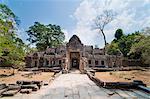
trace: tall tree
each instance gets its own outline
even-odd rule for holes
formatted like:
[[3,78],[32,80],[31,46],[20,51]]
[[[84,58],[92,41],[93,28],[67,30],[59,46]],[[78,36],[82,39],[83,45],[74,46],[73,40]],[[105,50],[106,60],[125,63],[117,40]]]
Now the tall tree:
[[115,33],[115,37],[118,41],[123,35],[123,30],[121,29],[117,29]]
[[[5,59],[3,66],[6,65],[12,65],[10,64],[16,65],[20,63],[24,58],[25,53],[24,50],[24,44],[22,40],[17,36],[17,27],[19,24],[18,18],[16,16],[12,11],[10,8],[3,4],[0,4],[0,56],[4,58]],[[2,65],[1,63],[0,65]]]
[[29,34],[29,38],[27,39],[32,45],[33,43],[37,45],[36,46],[38,50],[42,50],[46,49],[47,45],[49,47],[54,47],[60,44],[62,44],[65,38],[65,36],[61,29],[61,27],[57,25],[53,25],[51,24],[45,25],[38,22],[35,22],[33,26],[30,26],[28,31],[27,32],[28,36]]
[[108,23],[109,24],[114,18],[115,14],[112,10],[104,10],[102,14],[96,16],[96,18],[94,20],[94,28],[99,30],[100,33],[102,33],[104,39],[105,45],[105,47],[107,43],[105,33],[104,34],[104,29]]

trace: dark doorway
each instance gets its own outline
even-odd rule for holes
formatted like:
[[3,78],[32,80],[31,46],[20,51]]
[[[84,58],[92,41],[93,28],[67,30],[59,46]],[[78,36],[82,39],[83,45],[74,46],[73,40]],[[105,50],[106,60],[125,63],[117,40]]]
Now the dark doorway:
[[72,64],[72,68],[74,68],[78,69],[79,67],[79,60],[76,58],[72,58],[71,62]]
[[101,61],[101,65],[104,65],[104,61]]
[[70,55],[70,62],[71,68],[74,68],[79,69],[80,57],[80,56],[79,52],[71,52]]
[[37,67],[37,61],[35,61],[35,67]]

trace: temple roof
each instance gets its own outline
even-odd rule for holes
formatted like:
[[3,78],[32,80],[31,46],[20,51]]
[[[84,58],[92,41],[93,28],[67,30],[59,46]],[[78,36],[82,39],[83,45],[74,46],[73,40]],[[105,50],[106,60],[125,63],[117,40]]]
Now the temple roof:
[[70,39],[69,42],[78,41],[80,44],[81,42],[81,41],[77,35],[73,35]]

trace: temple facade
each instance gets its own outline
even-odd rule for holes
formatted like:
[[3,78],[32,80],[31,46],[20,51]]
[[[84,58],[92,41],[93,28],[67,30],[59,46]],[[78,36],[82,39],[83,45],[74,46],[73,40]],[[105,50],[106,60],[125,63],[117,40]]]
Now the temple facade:
[[122,66],[122,58],[121,54],[116,56],[117,55],[104,55],[104,49],[94,48],[92,47],[94,46],[85,45],[82,43],[78,36],[74,35],[70,38],[69,42],[65,45],[58,46],[57,48],[48,48],[44,51],[40,52],[36,52],[29,54],[25,57],[26,65],[26,67],[31,67],[29,68],[36,67],[40,68],[43,67],[57,67],[57,66],[62,68],[63,69],[69,70],[73,68],[75,68],[81,70],[85,70],[86,68],[95,67],[109,67],[118,66]]

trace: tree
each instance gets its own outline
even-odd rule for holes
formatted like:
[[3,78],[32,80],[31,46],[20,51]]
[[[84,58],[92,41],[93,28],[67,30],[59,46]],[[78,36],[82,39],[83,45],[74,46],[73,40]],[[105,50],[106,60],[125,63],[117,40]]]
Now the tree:
[[4,19],[8,21],[13,23],[13,26],[17,24],[18,26],[20,22],[20,21],[17,16],[13,13],[11,9],[9,9],[9,7],[4,4],[0,4],[0,19]]
[[61,29],[61,27],[57,25],[53,25],[51,24],[45,25],[38,22],[35,22],[33,26],[30,26],[28,31],[27,32],[28,36],[29,34],[29,38],[27,39],[31,44],[35,43],[38,50],[44,50],[48,47],[47,46],[51,48],[52,47],[56,47],[58,45],[63,44],[63,42],[65,38],[65,36]]
[[141,38],[139,42],[133,44],[130,51],[130,55],[132,55],[132,57],[137,59],[137,58],[142,60],[144,64],[149,64],[150,66],[150,36],[145,36]]
[[121,52],[120,51],[117,43],[113,42],[111,44],[107,45],[107,54],[112,55],[120,55]]
[[150,44],[149,41],[150,43],[150,27],[147,27],[145,28],[141,31],[141,38],[139,39],[140,41],[133,44],[130,50],[128,57],[134,59],[141,59],[144,64],[150,64],[150,56],[149,58],[150,50],[150,46],[149,48]]
[[136,32],[134,33],[122,36],[121,39],[118,40],[118,45],[120,50],[124,56],[124,57],[128,57],[130,50],[133,44],[139,42],[142,37],[141,33],[140,32]]
[[106,48],[107,50],[107,54],[110,55],[115,55],[115,59],[114,66],[116,66],[117,59],[118,58],[116,57],[121,55],[121,52],[118,46],[118,43],[117,43],[113,41],[112,40],[111,44],[108,44]]
[[106,38],[104,31],[104,29],[108,23],[109,24],[114,18],[115,14],[112,10],[104,10],[102,14],[96,16],[96,18],[94,20],[94,28],[99,30],[102,34],[104,39],[105,45],[106,47],[107,43]]
[[118,41],[123,35],[123,30],[121,29],[117,29],[115,33],[115,37]]
[[18,18],[16,16],[12,11],[12,10],[7,7],[6,5],[2,4],[0,4],[0,56],[4,59],[6,60],[3,62],[3,66],[10,65],[8,66],[12,65],[16,65],[23,61],[25,53],[24,50],[24,45],[25,45],[21,39],[17,36],[17,27],[19,24]]
[[119,36],[117,35],[118,40],[114,39],[111,43],[107,49],[107,53],[111,55],[114,55],[118,52],[116,51],[120,51],[123,55],[124,57],[133,58],[134,57],[139,58],[137,56],[139,55],[135,56],[132,56],[134,55],[130,53],[131,48],[134,44],[139,42],[143,37],[142,33],[141,33],[138,31],[131,34],[125,35],[121,32],[119,32],[123,30],[118,29],[115,34],[119,34]]

